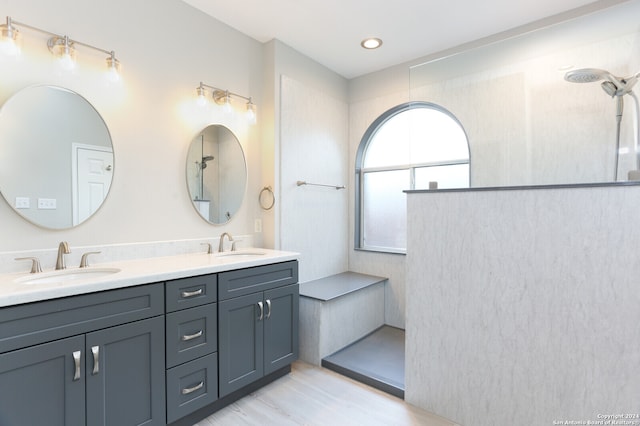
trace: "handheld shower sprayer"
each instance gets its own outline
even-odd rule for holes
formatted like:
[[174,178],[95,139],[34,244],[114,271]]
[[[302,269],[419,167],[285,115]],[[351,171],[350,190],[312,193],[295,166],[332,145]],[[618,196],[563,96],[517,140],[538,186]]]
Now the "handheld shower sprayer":
[[636,169],[640,170],[640,129],[639,125],[640,119],[640,106],[637,97],[633,91],[633,88],[640,77],[640,72],[629,77],[623,78],[614,76],[609,72],[604,70],[592,68],[585,68],[567,72],[564,77],[566,81],[576,83],[589,83],[604,80],[601,84],[602,89],[610,96],[616,98],[616,121],[617,125],[616,144],[614,171],[614,181],[617,181],[618,165],[620,142],[620,128],[623,115],[624,105],[624,95],[629,95],[634,99],[636,106],[635,126],[636,132],[635,144],[636,158]]
[[600,84],[605,92],[611,96],[621,96],[630,93],[640,76],[640,72],[626,78],[616,77],[609,72],[604,70],[592,68],[585,68],[567,72],[564,77],[566,81],[576,83],[589,83],[604,80],[606,80]]

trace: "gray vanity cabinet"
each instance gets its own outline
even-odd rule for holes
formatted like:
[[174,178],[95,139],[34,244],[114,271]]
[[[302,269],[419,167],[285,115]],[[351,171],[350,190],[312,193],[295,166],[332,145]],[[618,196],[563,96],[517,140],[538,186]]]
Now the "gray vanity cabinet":
[[114,425],[165,425],[164,338],[164,295],[162,284],[142,286],[33,303],[0,309],[0,426],[44,425],[51,426]]
[[299,284],[295,284],[264,292],[265,301],[270,301],[270,312],[264,323],[264,375],[269,374],[295,361],[298,357],[298,348],[299,288]]
[[166,282],[166,364],[167,402],[167,422],[172,423],[218,400],[217,307],[217,274],[200,275]]
[[80,365],[80,379],[74,380],[75,369],[74,354],[79,354],[84,348],[84,336],[73,337],[6,353],[0,355],[0,425],[7,426],[38,425],[58,426],[75,425],[83,425],[85,421],[85,399],[84,366]]
[[221,397],[227,395],[294,361],[298,356],[298,268],[297,261],[293,261],[221,273],[219,277],[219,319],[219,391]]
[[[0,426],[46,425],[51,426],[151,426],[171,424],[194,424],[196,418],[246,395],[255,386],[261,386],[290,371],[287,367],[298,357],[298,267],[297,260],[167,281],[0,308]],[[235,391],[232,397],[219,400]]]
[[86,398],[87,426],[158,425],[165,425],[164,372],[165,368],[164,353],[164,320],[161,316],[98,331],[86,335]]

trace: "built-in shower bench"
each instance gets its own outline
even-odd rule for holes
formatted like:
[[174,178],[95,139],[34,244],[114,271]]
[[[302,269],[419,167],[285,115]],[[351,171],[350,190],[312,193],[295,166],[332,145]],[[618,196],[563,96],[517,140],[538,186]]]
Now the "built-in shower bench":
[[384,325],[385,297],[385,284],[388,278],[368,275],[349,271],[300,284],[299,331],[300,359],[315,365],[320,365],[323,358],[339,350],[365,336]]

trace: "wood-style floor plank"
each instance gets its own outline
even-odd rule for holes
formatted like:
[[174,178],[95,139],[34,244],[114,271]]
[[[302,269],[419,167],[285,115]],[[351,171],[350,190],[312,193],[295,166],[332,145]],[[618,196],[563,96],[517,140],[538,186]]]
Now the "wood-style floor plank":
[[282,426],[297,425],[320,426],[362,425],[373,426],[398,426],[409,425],[432,426],[457,426],[451,422],[406,403],[402,400],[342,376],[329,370],[298,361],[293,364],[292,372],[203,420],[194,426],[230,425],[263,426],[277,425]]

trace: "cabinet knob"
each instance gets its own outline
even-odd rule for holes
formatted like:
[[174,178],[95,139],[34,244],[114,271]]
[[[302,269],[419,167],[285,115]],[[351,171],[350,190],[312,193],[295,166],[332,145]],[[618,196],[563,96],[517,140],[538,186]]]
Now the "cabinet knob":
[[261,301],[257,303],[260,311],[258,321],[262,321],[264,317],[264,309],[262,301]]
[[271,302],[268,298],[266,301],[267,308],[266,319],[269,319],[271,315]]

